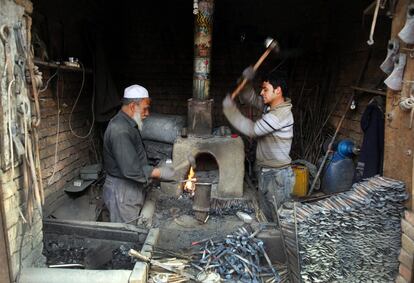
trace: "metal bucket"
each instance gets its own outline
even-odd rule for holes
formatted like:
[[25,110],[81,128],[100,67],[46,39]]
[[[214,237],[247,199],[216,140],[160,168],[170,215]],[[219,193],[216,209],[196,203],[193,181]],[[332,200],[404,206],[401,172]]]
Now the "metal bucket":
[[212,183],[196,183],[195,186],[195,194],[193,200],[193,204],[192,208],[193,208],[195,214],[195,218],[200,221],[203,222],[206,220],[209,213],[210,207],[211,191]]

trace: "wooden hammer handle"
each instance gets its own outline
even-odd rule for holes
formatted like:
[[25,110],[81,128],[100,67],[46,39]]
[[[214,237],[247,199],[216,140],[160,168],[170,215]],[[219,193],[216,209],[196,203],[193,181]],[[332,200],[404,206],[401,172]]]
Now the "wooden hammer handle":
[[133,249],[130,249],[128,253],[129,255],[137,258],[141,260],[146,262],[150,262],[151,261],[150,258],[147,257],[141,254],[137,251]]
[[[274,48],[272,45],[268,47],[258,60],[253,67],[253,69],[255,72],[264,61],[270,53]],[[237,96],[247,83],[247,79],[244,78],[234,91],[232,92],[231,97],[233,99]]]

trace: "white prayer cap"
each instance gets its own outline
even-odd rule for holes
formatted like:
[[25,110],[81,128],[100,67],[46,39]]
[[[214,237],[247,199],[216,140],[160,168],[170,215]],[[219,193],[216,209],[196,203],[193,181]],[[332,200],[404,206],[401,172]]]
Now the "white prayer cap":
[[124,98],[129,99],[134,99],[149,98],[149,95],[147,89],[139,85],[135,85],[132,85],[124,89]]

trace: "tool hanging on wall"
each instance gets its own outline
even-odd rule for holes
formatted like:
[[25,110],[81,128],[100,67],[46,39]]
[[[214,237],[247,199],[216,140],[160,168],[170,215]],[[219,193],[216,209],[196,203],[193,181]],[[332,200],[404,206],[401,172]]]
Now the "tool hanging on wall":
[[15,81],[14,72],[14,64],[12,58],[12,54],[10,44],[10,38],[11,34],[9,26],[3,24],[0,28],[0,38],[2,42],[4,47],[4,51],[5,63],[4,72],[1,76],[6,78],[5,83],[5,91],[7,94],[7,120],[8,148],[8,157],[6,154],[7,147],[3,145],[3,152],[2,164],[3,170],[8,170],[6,169],[11,168],[12,178],[14,175],[14,159],[13,142],[12,119],[12,95],[13,89],[12,87]]
[[[30,38],[31,18],[25,16],[26,21],[25,24],[19,23],[13,26],[13,30],[8,26],[0,26],[0,37],[5,49],[5,74],[7,90],[7,129],[8,147],[2,146],[10,151],[7,168],[4,166],[5,156],[2,151],[3,170],[11,169],[12,179],[14,175],[14,163],[20,164],[23,177],[23,189],[26,208],[25,215],[21,214],[22,219],[30,225],[33,221],[34,212],[34,208],[36,208],[41,217],[44,200],[44,196],[40,163],[40,152],[37,128],[40,124],[40,107],[38,97],[38,91],[42,84],[42,74],[37,67],[33,63],[33,55],[29,46]],[[32,106],[30,93],[32,93],[35,110],[32,117]],[[15,43],[16,50],[12,49],[10,43]],[[12,38],[15,42],[11,42]]]
[[395,91],[400,91],[402,88],[402,83],[404,72],[404,71],[406,64],[406,54],[402,53],[400,53],[397,58],[397,59],[394,64],[394,69],[390,75],[388,76],[384,82],[387,86],[389,88]]
[[406,20],[405,24],[403,28],[398,34],[398,35],[403,42],[407,44],[414,44],[414,3],[408,5],[406,16]]
[[399,50],[399,42],[397,38],[392,38],[388,41],[387,50],[387,54],[386,58],[380,66],[381,70],[389,76],[394,68],[394,65],[397,59]]

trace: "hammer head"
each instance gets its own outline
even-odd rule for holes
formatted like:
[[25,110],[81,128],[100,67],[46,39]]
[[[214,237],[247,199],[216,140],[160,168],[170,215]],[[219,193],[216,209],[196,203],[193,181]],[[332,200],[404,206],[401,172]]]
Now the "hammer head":
[[278,52],[279,50],[279,45],[277,41],[272,38],[268,37],[267,39],[266,37],[265,43],[265,47],[269,49],[269,48],[274,50],[272,51]]

